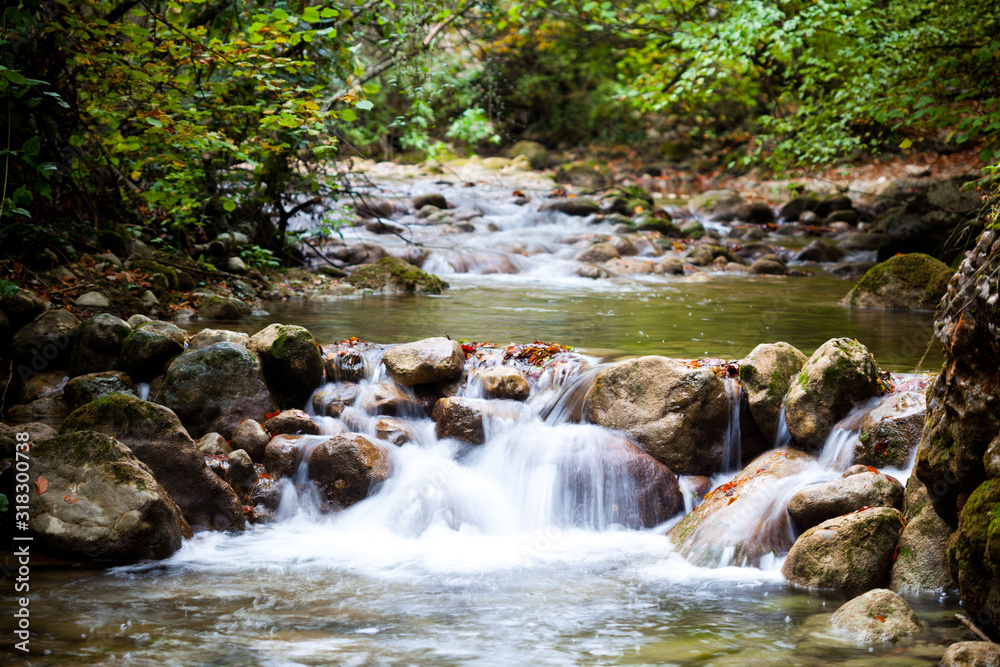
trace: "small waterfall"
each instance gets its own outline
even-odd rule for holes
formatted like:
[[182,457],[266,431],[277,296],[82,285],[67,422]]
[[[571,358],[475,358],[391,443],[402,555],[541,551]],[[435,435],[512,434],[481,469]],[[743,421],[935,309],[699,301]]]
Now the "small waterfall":
[[741,429],[740,425],[741,413],[742,387],[738,377],[726,377],[724,381],[727,398],[729,405],[729,422],[725,441],[723,447],[721,467],[723,472],[731,472],[740,469],[741,463]]
[[853,462],[855,447],[860,445],[859,435],[862,422],[865,416],[882,402],[883,397],[877,397],[856,404],[847,415],[836,424],[828,436],[820,453],[819,463],[825,467],[834,469],[841,472],[845,471]]
[[787,426],[785,408],[783,402],[779,417],[774,445],[775,449],[784,450],[792,446],[793,442],[793,438]]
[[136,388],[139,398],[143,400],[148,400],[150,393],[151,387],[149,383],[141,382],[136,384]]

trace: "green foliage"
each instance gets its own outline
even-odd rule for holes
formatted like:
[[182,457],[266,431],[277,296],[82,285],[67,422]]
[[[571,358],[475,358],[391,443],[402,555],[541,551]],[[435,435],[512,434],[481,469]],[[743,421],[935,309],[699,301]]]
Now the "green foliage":
[[240,256],[247,265],[253,267],[276,267],[280,266],[280,262],[272,251],[256,245],[253,245],[243,249],[240,253]]
[[19,286],[8,280],[4,279],[0,279],[0,299],[12,297],[20,290]]

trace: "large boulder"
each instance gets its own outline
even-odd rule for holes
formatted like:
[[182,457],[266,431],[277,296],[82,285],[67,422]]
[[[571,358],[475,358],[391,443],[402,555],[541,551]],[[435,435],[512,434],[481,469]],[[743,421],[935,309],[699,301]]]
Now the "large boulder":
[[950,645],[940,661],[940,667],[1000,667],[1000,645],[991,642],[977,641],[965,641]]
[[383,361],[390,377],[397,383],[404,386],[412,386],[434,382],[451,380],[459,378],[464,370],[465,355],[459,342],[442,337],[433,337],[424,340],[394,346],[386,351],[383,357]]
[[962,604],[972,620],[978,625],[994,640],[1000,638],[996,614],[1000,607],[1000,559],[998,539],[1000,532],[1000,518],[996,509],[1000,503],[1000,479],[995,478],[986,481],[971,494],[961,512],[957,529],[951,536],[947,553],[952,574],[956,579],[961,595]]
[[458,397],[440,398],[435,405],[432,414],[432,419],[435,423],[435,433],[438,438],[453,438],[474,445],[482,445],[485,441],[483,418],[485,401],[478,399],[473,399]]
[[36,483],[28,485],[30,530],[36,544],[48,553],[59,558],[119,562],[166,558],[179,549],[183,538],[192,536],[179,508],[145,465],[123,444],[105,434],[86,431],[62,435],[34,445],[30,453],[30,469]]
[[792,450],[767,452],[753,461],[731,482],[723,485],[706,495],[702,503],[670,530],[668,536],[680,555],[695,564],[704,566],[759,565],[761,558],[769,554],[779,555],[788,550],[792,543],[782,506],[788,483],[787,479],[804,471],[811,465],[812,458],[803,453]]
[[853,512],[865,507],[889,507],[901,509],[903,505],[904,488],[895,478],[882,473],[866,470],[860,473],[846,474],[843,478],[808,486],[792,496],[787,507],[789,516],[800,530],[805,530],[832,518]]
[[807,452],[821,449],[834,424],[848,414],[855,403],[879,395],[878,366],[869,350],[856,341],[847,337],[828,340],[811,356],[793,381],[784,402],[786,423],[793,437]]
[[[953,527],[957,526],[959,512],[968,496],[988,478],[984,458],[990,443],[1000,432],[1000,376],[996,371],[1000,366],[1000,239],[995,231],[986,231],[980,237],[974,250],[967,254],[958,271],[952,278],[935,320],[936,335],[943,345],[945,362],[942,372],[927,391],[927,419],[918,451],[915,472],[926,485],[938,514]],[[1000,633],[1000,598],[993,609],[993,632]]]
[[240,503],[234,491],[208,468],[200,451],[175,414],[166,407],[123,394],[116,394],[100,398],[76,410],[68,416],[60,432],[64,434],[85,431],[97,431],[111,436],[124,444],[145,464],[182,510],[184,517],[194,530],[244,530],[245,522]]
[[748,399],[749,407],[754,419],[768,442],[775,442],[783,401],[793,378],[797,376],[808,358],[795,347],[785,342],[779,342],[772,344],[761,344],[754,348],[749,355],[740,361],[740,380],[744,391]]
[[252,336],[249,342],[249,349],[259,355],[267,382],[282,407],[299,408],[303,407],[311,394],[324,381],[324,364],[320,348],[309,331],[302,327],[274,323]]
[[308,463],[308,473],[326,499],[336,507],[346,507],[366,498],[373,489],[388,479],[392,470],[391,460],[387,451],[357,433],[344,433],[336,436],[318,445],[311,453]]
[[907,468],[920,441],[926,414],[926,400],[924,392],[908,391],[889,395],[883,402],[864,417],[854,455],[854,463],[881,467]]
[[87,374],[75,377],[68,381],[63,390],[63,398],[69,410],[73,410],[100,397],[120,393],[137,396],[135,383],[126,373],[119,371],[107,371]]
[[888,588],[898,592],[916,593],[921,592],[942,592],[954,588],[955,583],[950,570],[947,555],[947,548],[952,529],[935,511],[925,486],[915,475],[911,475],[906,484],[904,513],[908,521],[899,540],[897,559],[893,566]]
[[42,371],[68,368],[70,360],[73,340],[80,322],[75,316],[62,308],[46,312],[30,323],[24,326],[11,338],[10,353],[16,372],[23,378]]
[[169,366],[162,384],[155,393],[155,400],[171,409],[180,419],[192,436],[199,437],[210,432],[217,432],[229,439],[243,419],[264,419],[265,415],[275,409],[275,403],[263,378],[260,361],[252,352],[233,343],[223,342],[187,352],[174,359]]
[[121,355],[122,343],[132,330],[124,320],[107,313],[102,313],[96,315],[80,326],[71,357],[70,372],[73,377],[98,372],[122,370],[124,365]]
[[346,281],[351,285],[360,289],[367,289],[384,293],[405,293],[440,294],[449,285],[439,278],[400,258],[390,256],[386,256],[354,270]]
[[154,320],[144,324],[132,331],[122,342],[121,354],[126,368],[132,378],[140,382],[149,381],[158,375],[168,361],[184,351],[185,337],[184,332],[176,325],[158,320]]
[[934,310],[945,293],[952,272],[946,264],[928,255],[917,253],[893,256],[870,269],[841,301],[844,306],[888,310]]
[[836,632],[858,643],[886,643],[893,642],[903,637],[919,635],[923,629],[916,614],[905,600],[890,590],[879,588],[869,591],[851,600],[840,607],[831,617],[830,623]]
[[599,374],[586,398],[585,411],[591,422],[610,428],[624,431],[656,459],[678,473],[687,474],[712,474],[721,467],[724,441],[728,430],[729,408],[724,382],[711,368],[656,356],[648,356],[611,365]]
[[894,555],[903,525],[903,516],[897,509],[885,507],[876,507],[828,520],[808,530],[799,537],[788,553],[781,571],[790,583],[806,587],[834,589],[846,591],[882,588],[888,583]]

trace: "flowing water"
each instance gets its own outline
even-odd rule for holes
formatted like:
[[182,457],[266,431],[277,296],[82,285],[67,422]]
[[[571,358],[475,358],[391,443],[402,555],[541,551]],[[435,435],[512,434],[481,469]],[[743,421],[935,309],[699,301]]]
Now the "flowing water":
[[[709,283],[657,279],[593,281],[572,276],[572,264],[552,240],[589,223],[554,217],[549,231],[532,230],[531,244],[546,248],[514,263],[520,271],[495,281],[475,273],[449,275],[455,288],[442,297],[380,298],[271,305],[270,315],[227,327],[254,331],[270,320],[303,324],[323,343],[353,335],[387,344],[440,334],[499,343],[544,339],[573,344],[593,356],[571,354],[536,378],[528,404],[494,401],[485,422],[486,443],[476,448],[436,437],[429,418],[405,418],[409,443],[399,447],[375,439],[377,417],[364,406],[384,377],[376,349],[369,354],[357,404],[335,418],[319,417],[325,432],[362,431],[390,455],[394,474],[371,497],[337,514],[324,514],[304,472],[282,481],[283,497],[275,520],[238,535],[200,533],[169,560],[107,570],[37,565],[32,574],[32,647],[47,651],[31,664],[162,665],[811,665],[844,664],[931,665],[955,636],[954,600],[934,596],[910,598],[927,631],[919,638],[891,646],[854,646],[830,634],[825,620],[847,597],[792,589],[779,574],[783,553],[772,554],[754,566],[734,567],[726,558],[697,567],[677,554],[663,534],[679,517],[656,517],[651,529],[629,440],[580,420],[582,401],[605,357],[647,353],[740,358],[758,343],[786,339],[809,353],[830,336],[856,336],[872,349],[885,367],[912,370],[925,352],[930,317],[859,313],[834,305],[848,286],[825,275],[765,280],[720,275]],[[807,472],[777,487],[766,512],[784,511],[781,500],[808,482],[835,478],[845,466],[844,454],[831,451]],[[507,205],[478,203],[525,242],[525,223]],[[739,469],[739,428],[729,428],[721,484]],[[737,381],[726,381],[731,421],[739,423],[741,398]],[[480,254],[476,266],[503,261],[483,247],[460,251]],[[453,248],[427,260],[440,271],[459,251]],[[479,383],[470,379],[463,391],[470,397],[482,395]],[[829,443],[856,433],[845,423]],[[308,449],[327,436],[302,439]],[[940,360],[933,349],[925,366]]]

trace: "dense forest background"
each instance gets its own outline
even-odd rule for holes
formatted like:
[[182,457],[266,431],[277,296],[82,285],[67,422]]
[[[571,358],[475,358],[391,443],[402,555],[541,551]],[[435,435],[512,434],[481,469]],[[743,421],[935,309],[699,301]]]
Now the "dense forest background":
[[261,257],[280,259],[289,217],[346,187],[332,166],[351,157],[416,161],[467,152],[494,153],[520,139],[533,139],[553,149],[631,144],[673,159],[708,141],[720,148],[722,167],[736,172],[759,168],[779,172],[803,165],[846,165],[891,152],[977,150],[984,169],[979,187],[993,189],[1000,157],[1000,5],[988,0],[654,1],[538,0],[441,1],[309,0],[22,0],[4,9],[0,76],[4,161],[0,238],[11,256],[86,238],[97,248],[119,248],[134,234],[183,250],[237,223],[252,226]]

